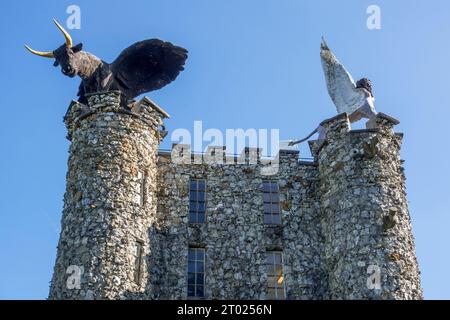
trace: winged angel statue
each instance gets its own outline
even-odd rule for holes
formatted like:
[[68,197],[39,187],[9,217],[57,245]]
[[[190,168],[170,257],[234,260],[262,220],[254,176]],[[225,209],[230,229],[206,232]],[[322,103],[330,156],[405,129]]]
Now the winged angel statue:
[[[375,109],[371,81],[365,77],[355,83],[352,76],[338,60],[328,46],[323,38],[322,38],[320,55],[328,92],[332,100],[336,107],[338,114],[344,113],[348,113],[350,122],[355,122],[363,118],[371,119],[375,117],[377,113]],[[291,146],[305,141],[316,133],[320,133],[318,140],[325,140],[325,133],[323,127],[319,126],[305,138],[297,141],[290,142]]]

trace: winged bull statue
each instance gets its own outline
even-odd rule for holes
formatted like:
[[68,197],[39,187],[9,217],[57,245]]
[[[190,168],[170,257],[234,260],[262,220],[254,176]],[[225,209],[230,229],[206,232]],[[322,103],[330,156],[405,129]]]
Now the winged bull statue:
[[[330,49],[322,37],[320,55],[328,92],[332,100],[336,107],[338,114],[345,113],[349,114],[349,119],[351,123],[355,122],[363,118],[372,119],[377,115],[374,104],[375,100],[372,91],[372,85],[370,80],[366,78],[359,79],[356,83],[351,75],[339,61]],[[325,129],[320,125],[310,133],[306,138],[296,141],[289,142],[289,145],[294,145],[303,142],[307,140],[316,133],[319,133],[318,141],[323,141],[325,138]]]
[[159,89],[173,81],[183,69],[187,56],[187,50],[164,41],[157,39],[151,39],[138,42],[123,50],[113,63],[107,63],[92,54],[82,50],[83,45],[80,43],[74,46],[70,34],[53,18],[54,22],[64,35],[66,42],[54,51],[44,52],[37,51],[25,45],[27,50],[38,56],[55,59],[54,66],[60,66],[63,74],[72,78],[77,75],[81,78],[81,82],[78,93],[80,103],[86,104],[87,100],[85,95],[89,93],[112,90],[119,90],[121,94],[121,105],[128,105],[137,96],[144,93]]

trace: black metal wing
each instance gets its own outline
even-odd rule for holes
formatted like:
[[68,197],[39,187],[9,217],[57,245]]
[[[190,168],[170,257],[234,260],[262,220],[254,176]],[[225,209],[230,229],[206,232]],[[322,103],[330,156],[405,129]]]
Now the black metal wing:
[[128,97],[133,98],[141,94],[161,88],[173,81],[184,68],[184,66],[188,51],[186,49],[158,39],[151,39],[138,42],[132,45],[123,51],[111,65],[113,73],[118,85],[122,87]]

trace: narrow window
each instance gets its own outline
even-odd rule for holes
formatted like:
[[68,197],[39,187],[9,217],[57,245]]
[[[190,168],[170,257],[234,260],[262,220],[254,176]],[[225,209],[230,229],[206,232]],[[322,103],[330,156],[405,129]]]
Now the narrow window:
[[135,253],[134,251],[135,256],[134,275],[134,279],[135,283],[140,284],[141,280],[142,263],[143,249],[143,243],[140,241],[136,241],[135,246]]
[[145,204],[145,196],[144,198],[145,192],[145,174],[141,173],[143,172],[138,172],[136,181],[135,182],[135,203],[141,205],[141,206]]
[[188,285],[188,297],[204,297],[205,275],[205,248],[189,248],[188,251]]
[[263,181],[263,192],[264,214],[264,223],[269,224],[281,224],[280,208],[279,199],[279,192],[278,183],[275,181]]
[[267,299],[285,299],[285,287],[284,283],[283,262],[283,256],[282,252],[278,251],[266,251],[266,259],[267,281]]
[[199,179],[190,179],[190,185],[189,190],[190,188],[189,199],[190,199],[189,206],[189,223],[205,223],[206,199],[206,184],[205,180]]

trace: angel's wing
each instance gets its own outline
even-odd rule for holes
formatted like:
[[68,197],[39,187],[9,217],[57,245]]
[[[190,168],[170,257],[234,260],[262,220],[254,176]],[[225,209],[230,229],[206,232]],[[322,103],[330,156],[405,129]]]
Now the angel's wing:
[[187,58],[187,50],[164,41],[156,39],[151,39],[135,43],[123,51],[112,64],[112,70],[116,79],[122,86],[126,88],[128,95],[135,97],[141,94],[161,88],[173,81],[184,68],[185,61]]
[[322,40],[321,47],[321,53],[320,51],[322,66],[324,71],[328,92],[336,107],[338,113],[342,113],[346,112],[350,114],[357,110],[361,106],[365,103],[366,96],[362,91],[357,89],[354,81],[352,77],[338,60],[328,47],[324,40]]

